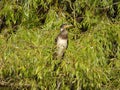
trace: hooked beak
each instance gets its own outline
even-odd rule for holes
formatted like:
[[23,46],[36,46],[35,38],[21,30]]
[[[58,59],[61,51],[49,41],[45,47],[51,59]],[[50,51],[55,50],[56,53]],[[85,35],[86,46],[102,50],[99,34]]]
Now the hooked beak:
[[65,28],[69,28],[74,26],[73,25],[66,25]]

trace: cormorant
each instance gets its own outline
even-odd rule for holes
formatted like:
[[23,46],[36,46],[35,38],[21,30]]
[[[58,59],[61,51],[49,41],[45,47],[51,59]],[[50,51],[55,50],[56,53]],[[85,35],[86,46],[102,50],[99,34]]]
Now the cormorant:
[[56,49],[53,55],[53,59],[63,59],[65,52],[68,46],[68,31],[66,30],[67,28],[72,26],[73,25],[62,24],[60,27],[60,32],[56,38],[55,37]]

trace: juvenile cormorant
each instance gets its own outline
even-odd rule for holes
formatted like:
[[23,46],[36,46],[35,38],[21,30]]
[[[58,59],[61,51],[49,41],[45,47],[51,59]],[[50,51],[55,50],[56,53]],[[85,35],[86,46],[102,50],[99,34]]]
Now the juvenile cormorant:
[[63,59],[65,52],[68,46],[68,31],[66,30],[67,28],[72,26],[73,25],[62,24],[60,27],[60,32],[56,38],[55,37],[56,48],[55,53],[53,55],[53,59]]

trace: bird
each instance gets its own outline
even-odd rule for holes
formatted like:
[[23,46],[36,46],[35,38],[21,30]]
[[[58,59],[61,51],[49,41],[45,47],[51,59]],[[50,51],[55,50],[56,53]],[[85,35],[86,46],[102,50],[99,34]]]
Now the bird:
[[55,43],[56,45],[55,50],[53,55],[53,59],[63,59],[64,57],[65,52],[68,47],[68,32],[69,31],[65,30],[73,25],[63,24],[60,26],[60,32],[55,39]]

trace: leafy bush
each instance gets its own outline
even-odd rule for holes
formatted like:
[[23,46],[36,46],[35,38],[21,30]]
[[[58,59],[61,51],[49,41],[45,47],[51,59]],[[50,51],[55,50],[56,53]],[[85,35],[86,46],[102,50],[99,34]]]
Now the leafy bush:
[[[0,85],[14,87],[18,89],[39,89],[43,90],[45,89],[50,90],[48,89],[67,90],[76,90],[80,89],[84,90],[88,89],[89,90],[94,90],[98,89],[99,90],[106,89],[108,90],[112,88],[115,89],[120,89],[120,69],[119,71],[120,65],[120,34],[119,36],[120,30],[119,22],[120,12],[119,8],[120,4],[118,0],[109,0],[111,1],[104,0],[100,1],[96,0],[55,0],[57,1],[51,0],[23,0],[14,0],[10,1],[2,0],[0,3],[0,25],[2,30],[0,34],[0,77]],[[74,28],[69,29],[69,45],[63,60],[52,60],[52,56],[54,49],[54,40],[59,31],[55,30],[63,23],[70,23],[74,25]]]

